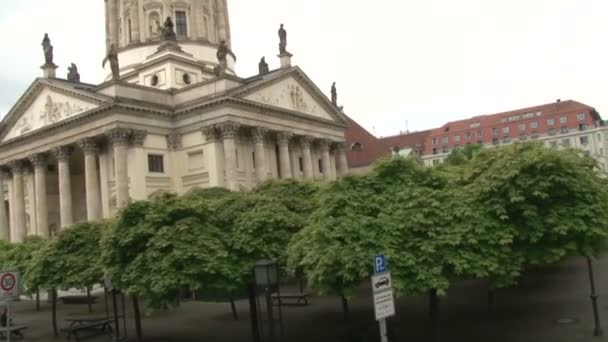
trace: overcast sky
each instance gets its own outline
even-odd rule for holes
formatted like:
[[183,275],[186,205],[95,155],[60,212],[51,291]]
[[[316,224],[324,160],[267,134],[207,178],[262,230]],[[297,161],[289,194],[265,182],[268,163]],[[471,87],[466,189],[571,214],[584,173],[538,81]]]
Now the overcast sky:
[[[406,130],[414,131],[440,126],[448,121],[547,103],[559,99],[574,99],[594,107],[608,119],[608,0],[266,0],[229,0],[233,46],[237,59],[237,74],[244,77],[257,73],[257,62],[264,55],[272,68],[278,67],[278,25],[284,23],[288,32],[288,50],[294,54],[293,63],[299,66],[328,94],[332,81],[337,81],[340,102],[348,115],[379,136],[393,135]],[[3,3],[0,13],[0,113],[6,113],[22,93],[41,72],[39,68],[44,60],[40,44],[44,33],[48,32],[54,45],[55,63],[59,65],[58,76],[65,77],[69,63],[77,63],[83,82],[98,83],[102,80],[101,62],[105,52],[104,1],[100,0],[20,0]]]

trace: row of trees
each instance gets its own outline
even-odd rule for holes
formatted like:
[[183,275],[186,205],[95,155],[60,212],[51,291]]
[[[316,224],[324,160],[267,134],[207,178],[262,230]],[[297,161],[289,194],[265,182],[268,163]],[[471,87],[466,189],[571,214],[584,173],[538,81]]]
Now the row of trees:
[[602,252],[608,233],[608,189],[605,179],[598,174],[594,161],[572,150],[554,151],[535,144],[518,144],[498,149],[482,150],[468,149],[452,156],[441,168],[425,168],[414,159],[396,158],[380,162],[370,174],[348,177],[325,186],[296,181],[270,182],[248,193],[233,193],[220,189],[200,190],[181,197],[165,195],[150,201],[133,203],[121,212],[116,221],[79,224],[63,232],[53,241],[30,239],[22,245],[0,245],[0,267],[21,269],[28,289],[88,288],[105,277],[134,298],[143,297],[149,310],[177,304],[183,289],[220,291],[230,294],[251,286],[252,266],[257,259],[274,259],[291,274],[304,274],[313,290],[324,295],[352,296],[356,287],[368,279],[372,272],[371,257],[380,251],[388,256],[397,294],[403,296],[430,292],[433,303],[456,280],[464,278],[485,279],[495,288],[515,285],[525,268],[553,263],[573,255],[594,255]]

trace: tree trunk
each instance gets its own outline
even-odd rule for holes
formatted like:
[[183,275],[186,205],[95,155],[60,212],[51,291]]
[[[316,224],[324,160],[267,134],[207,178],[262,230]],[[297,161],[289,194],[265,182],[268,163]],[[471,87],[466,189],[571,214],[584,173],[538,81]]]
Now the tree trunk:
[[136,331],[137,340],[138,342],[142,342],[143,340],[142,328],[141,321],[141,316],[138,298],[136,295],[132,295],[132,300],[134,311],[134,315]]
[[91,297],[91,294],[90,289],[88,286],[86,289],[87,298],[87,302],[88,310],[89,314],[92,314],[93,312]]
[[429,309],[430,317],[431,325],[430,323],[431,331],[431,342],[439,342],[440,338],[439,314],[439,300],[436,289],[432,289],[429,293]]
[[259,329],[258,315],[258,311],[256,298],[255,285],[249,283],[248,287],[249,301],[250,311],[250,315],[252,334],[252,342],[259,342],[261,341]]
[[487,303],[488,315],[491,315],[493,311],[494,303],[495,292],[493,288],[489,287],[488,289],[487,298]]
[[348,320],[350,312],[349,308],[348,299],[344,296],[341,297],[343,311],[344,319],[347,320]]
[[233,318],[236,321],[238,321],[238,314],[236,308],[235,303],[233,298],[230,298],[231,310],[232,310]]
[[56,308],[57,302],[57,293],[56,289],[52,289],[51,291],[52,295],[51,297],[52,313],[52,322],[54,334],[55,338],[59,336],[59,333],[57,325],[57,312]]
[[40,292],[38,288],[36,291],[36,311],[39,312],[40,312],[41,309],[40,304]]

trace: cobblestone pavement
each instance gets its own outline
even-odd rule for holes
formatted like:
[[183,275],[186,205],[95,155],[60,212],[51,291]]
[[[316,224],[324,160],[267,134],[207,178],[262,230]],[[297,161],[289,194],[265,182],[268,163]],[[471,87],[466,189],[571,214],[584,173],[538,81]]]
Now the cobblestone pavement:
[[[496,292],[492,311],[488,312],[486,284],[476,281],[462,281],[456,284],[440,302],[440,329],[441,341],[464,341],[527,342],[550,341],[555,342],[602,341],[606,338],[593,338],[593,318],[589,296],[589,283],[585,259],[575,259],[550,268],[528,272],[517,289],[501,290]],[[284,307],[283,312],[285,335],[282,341],[350,342],[379,341],[378,328],[373,316],[370,287],[366,285],[361,287],[350,305],[351,313],[347,321],[343,316],[340,298],[331,297],[312,297],[310,305],[303,307]],[[144,339],[149,342],[251,341],[247,301],[237,301],[239,319],[235,321],[232,316],[229,304],[188,302],[177,308],[147,316],[143,319]],[[390,319],[391,341],[425,341],[429,339],[428,299],[424,296],[398,299],[397,317]],[[64,336],[52,338],[50,305],[44,302],[41,312],[36,312],[33,302],[23,301],[14,305],[15,318],[18,323],[29,326],[25,341],[66,341]],[[608,331],[608,259],[604,258],[595,264],[601,319]],[[58,317],[60,325],[65,326],[65,318],[71,315],[87,315],[86,305],[60,305]],[[104,305],[99,304],[94,307],[95,315],[104,314]],[[133,322],[129,319],[128,324],[130,341],[134,340],[132,328]],[[108,337],[99,337],[88,341],[108,341]]]

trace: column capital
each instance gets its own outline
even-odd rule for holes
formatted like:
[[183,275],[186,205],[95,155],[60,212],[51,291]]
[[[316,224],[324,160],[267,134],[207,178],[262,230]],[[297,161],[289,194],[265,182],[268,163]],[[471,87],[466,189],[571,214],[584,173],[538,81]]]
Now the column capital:
[[94,154],[98,152],[99,148],[97,141],[93,138],[88,137],[78,141],[78,145],[83,151],[85,155],[90,154]]
[[252,136],[254,143],[264,143],[264,142],[269,130],[267,128],[258,126],[259,127],[253,127],[251,131],[252,132]]
[[168,148],[172,150],[176,150],[182,148],[183,146],[182,138],[182,134],[177,133],[173,133],[168,135],[167,136],[167,144]]
[[322,152],[329,152],[330,146],[330,141],[326,139],[320,139],[316,141],[318,142],[317,143],[320,148]]
[[70,157],[74,150],[75,149],[71,146],[63,146],[52,149],[52,152],[57,160],[60,161],[65,161],[69,160]]
[[311,146],[314,140],[314,137],[310,136],[300,136],[299,139],[300,145],[303,147],[301,148],[310,149]]
[[219,140],[219,135],[218,131],[215,126],[207,126],[202,128],[202,131],[206,138],[207,142],[214,142],[218,140]]
[[130,136],[131,134],[131,130],[127,129],[120,128],[116,128],[106,132],[105,134],[113,145],[128,145]]
[[219,129],[222,135],[223,139],[235,139],[236,136],[240,127],[240,124],[236,122],[226,122],[219,125],[218,126]]
[[18,173],[23,173],[24,169],[24,162],[21,160],[13,160],[15,161],[10,161],[8,164],[8,166],[13,174]]
[[132,132],[131,137],[133,145],[142,147],[148,134],[148,132],[144,130],[132,130]]
[[46,167],[48,161],[48,157],[46,153],[38,153],[30,156],[29,159],[31,163],[34,167]]
[[293,137],[293,134],[289,132],[278,132],[277,135],[277,140],[279,145],[282,146],[288,145],[290,141]]
[[334,142],[333,145],[336,151],[341,152],[345,152],[346,150],[346,143],[344,142]]

